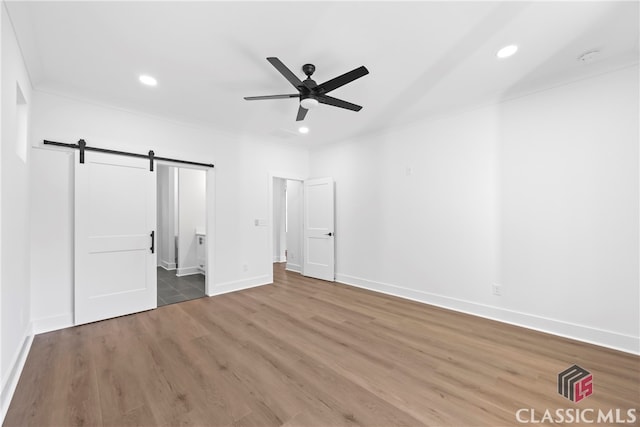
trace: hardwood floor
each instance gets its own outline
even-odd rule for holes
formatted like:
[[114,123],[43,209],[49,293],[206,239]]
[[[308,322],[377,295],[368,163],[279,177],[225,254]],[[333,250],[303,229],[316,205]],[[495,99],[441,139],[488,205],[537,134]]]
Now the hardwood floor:
[[[623,417],[640,403],[640,357],[338,284],[322,282],[284,271],[282,265],[276,265],[274,285],[162,307],[155,310],[36,336],[4,424],[8,426],[178,425],[245,426],[420,426],[487,426],[518,425],[516,410],[531,407],[540,421],[546,409],[568,408],[623,409]],[[575,363],[593,373],[594,394],[575,404],[557,393],[557,374]]]

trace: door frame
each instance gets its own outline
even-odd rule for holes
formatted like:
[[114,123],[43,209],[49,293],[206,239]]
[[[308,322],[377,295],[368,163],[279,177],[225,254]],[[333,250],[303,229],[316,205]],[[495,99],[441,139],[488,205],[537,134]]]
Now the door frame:
[[[273,213],[273,182],[274,178],[278,178],[286,180],[292,180],[304,182],[307,178],[297,174],[289,172],[270,171],[268,174],[268,218],[267,222],[268,234],[268,250],[266,254],[269,260],[268,264],[270,267],[268,270],[269,283],[273,283],[273,244],[274,246],[273,237],[273,220],[274,222]],[[301,228],[300,232],[302,236],[303,229]]]
[[170,161],[159,160],[155,160],[156,165],[169,166],[179,168],[201,170],[205,172],[205,232],[207,236],[206,241],[206,260],[207,264],[205,278],[205,295],[211,297],[213,290],[213,278],[215,270],[214,260],[215,222],[215,169],[203,166],[178,164]]

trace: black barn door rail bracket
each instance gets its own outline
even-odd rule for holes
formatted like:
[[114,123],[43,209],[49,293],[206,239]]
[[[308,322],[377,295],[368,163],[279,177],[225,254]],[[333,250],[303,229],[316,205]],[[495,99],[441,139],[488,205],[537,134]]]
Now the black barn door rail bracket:
[[133,153],[108,149],[87,146],[85,139],[80,139],[77,144],[73,144],[44,140],[44,145],[51,145],[77,149],[80,151],[79,160],[80,164],[85,162],[85,151],[91,151],[121,155],[132,157],[144,158],[148,158],[150,162],[150,171],[154,171],[154,160],[168,161],[169,162],[183,164],[213,168],[215,165],[205,163],[182,160],[164,157],[155,156],[154,150],[150,150],[148,154]]

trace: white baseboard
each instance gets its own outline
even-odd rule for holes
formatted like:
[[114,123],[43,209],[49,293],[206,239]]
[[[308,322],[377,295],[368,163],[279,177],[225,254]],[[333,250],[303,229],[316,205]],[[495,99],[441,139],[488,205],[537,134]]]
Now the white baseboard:
[[23,369],[32,344],[34,336],[31,332],[32,328],[30,324],[25,333],[25,337],[21,346],[14,357],[14,359],[6,379],[2,385],[2,389],[0,391],[0,424],[3,422],[6,415],[21,374]]
[[175,262],[170,262],[163,260],[160,261],[160,266],[166,270],[175,270],[176,268],[177,267]]
[[260,286],[267,285],[272,283],[272,277],[268,275],[262,275],[240,280],[214,284],[209,291],[207,295],[212,296],[233,292]]
[[177,268],[176,276],[180,277],[190,275],[196,274],[200,274],[201,272],[200,268],[197,266],[193,267]]
[[288,262],[285,269],[288,271],[297,272],[297,273],[301,273],[302,269],[300,265]]
[[636,337],[544,317],[458,299],[374,281],[344,274],[336,274],[336,281],[345,284],[448,309],[498,321],[563,337],[610,348],[629,353],[640,355],[640,339]]
[[48,318],[33,319],[33,330],[34,334],[44,333],[74,326],[73,319],[73,313],[68,313],[60,315],[47,317]]
[[277,263],[286,262],[286,257],[284,256],[274,256],[273,259],[273,263]]

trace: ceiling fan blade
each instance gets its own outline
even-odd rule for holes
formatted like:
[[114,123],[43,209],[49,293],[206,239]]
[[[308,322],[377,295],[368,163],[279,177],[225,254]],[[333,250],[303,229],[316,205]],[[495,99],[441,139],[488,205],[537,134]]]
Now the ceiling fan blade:
[[363,107],[340,99],[335,98],[325,95],[318,95],[317,98],[318,102],[329,105],[346,109],[354,111],[360,111]]
[[297,94],[289,94],[285,95],[278,95],[258,96],[254,96],[244,97],[245,100],[259,100],[278,99],[293,98],[297,98],[301,95]]
[[316,90],[320,93],[327,93],[342,86],[355,80],[368,74],[370,72],[363,66],[362,66],[353,70],[321,84],[316,87]]
[[299,106],[296,121],[303,121],[308,111],[308,109],[306,109],[301,106]]
[[296,88],[303,85],[302,81],[288,68],[276,57],[268,57],[267,60]]

